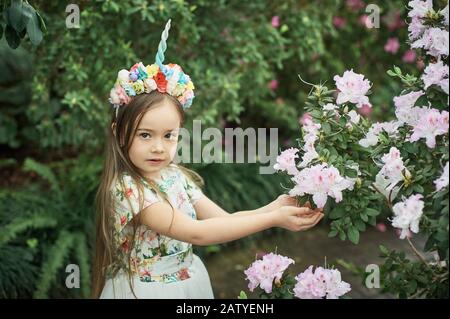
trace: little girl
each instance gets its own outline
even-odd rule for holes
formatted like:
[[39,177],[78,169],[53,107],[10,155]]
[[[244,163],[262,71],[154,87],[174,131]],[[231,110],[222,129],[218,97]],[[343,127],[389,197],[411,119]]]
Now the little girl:
[[311,211],[309,207],[297,207],[295,198],[282,195],[270,204],[252,211],[243,211],[230,214],[210,200],[197,185],[203,183],[199,175],[172,163],[177,149],[178,132],[183,123],[185,110],[192,104],[194,86],[188,75],[176,64],[162,65],[170,23],[170,19],[162,35],[155,64],[145,66],[141,63],[135,64],[129,71],[121,70],[110,96],[110,101],[116,109],[112,119],[107,142],[105,165],[97,197],[96,251],[94,264],[93,297],[98,298],[214,298],[207,270],[199,257],[193,254],[192,245],[208,245],[229,242],[272,227],[281,227],[293,231],[307,230],[317,224],[323,216],[320,210]]

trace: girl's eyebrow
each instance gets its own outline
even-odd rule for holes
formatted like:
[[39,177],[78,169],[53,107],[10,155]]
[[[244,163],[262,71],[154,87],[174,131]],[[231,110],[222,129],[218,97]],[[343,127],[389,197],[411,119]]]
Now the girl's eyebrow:
[[[137,131],[144,131],[155,132],[154,130],[145,128],[138,128]],[[175,131],[179,129],[175,128],[173,129],[168,129],[164,131],[166,132],[171,131]]]

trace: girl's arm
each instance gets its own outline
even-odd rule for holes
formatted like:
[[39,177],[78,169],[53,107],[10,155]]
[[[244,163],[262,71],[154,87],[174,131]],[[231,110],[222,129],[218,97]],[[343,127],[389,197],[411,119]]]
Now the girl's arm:
[[219,206],[205,195],[204,195],[195,203],[194,207],[196,211],[198,219],[202,220],[211,218],[222,217],[237,217],[248,216],[272,211],[283,206],[296,206],[297,203],[295,197],[291,197],[287,195],[280,195],[277,199],[270,203],[264,206],[254,210],[249,210],[236,212],[231,214],[229,213]]
[[[197,245],[209,245],[223,243],[238,239],[272,227],[282,227],[294,231],[305,230],[314,226],[324,215],[320,213],[312,214],[309,208],[303,207],[294,207],[286,206],[276,210],[252,216],[246,215],[233,218],[225,217],[220,217],[203,220],[195,220],[176,209],[173,210],[169,204],[160,202],[152,205],[143,210],[140,214],[141,222],[153,230],[159,233],[172,238]],[[309,217],[304,217],[305,213]]]

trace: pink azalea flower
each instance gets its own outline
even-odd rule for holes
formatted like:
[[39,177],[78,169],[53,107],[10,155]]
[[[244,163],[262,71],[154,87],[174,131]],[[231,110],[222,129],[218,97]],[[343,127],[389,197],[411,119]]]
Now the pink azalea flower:
[[438,28],[430,28],[425,30],[421,38],[415,41],[411,44],[411,48],[422,48],[428,52],[426,53],[432,56],[437,57],[442,55],[449,56],[449,34],[446,30]]
[[248,287],[251,292],[258,286],[262,289],[267,293],[271,293],[273,288],[273,284],[274,280],[280,280],[282,277],[284,271],[288,268],[290,264],[296,263],[290,258],[275,254],[271,253],[263,256],[261,260],[257,260],[251,264],[251,266],[247,270],[243,271],[246,276],[246,280],[250,280],[249,281]]
[[319,154],[316,152],[314,144],[318,138],[319,131],[321,124],[313,122],[312,117],[307,117],[303,122],[302,128],[305,133],[304,140],[304,144],[302,148],[304,154],[302,158],[302,162],[299,165],[299,167],[304,167],[308,164],[313,160],[319,157]]
[[394,138],[398,137],[398,128],[403,124],[397,121],[392,121],[388,122],[383,122],[381,123],[377,122],[373,124],[367,133],[365,137],[359,141],[359,144],[364,147],[368,147],[376,145],[378,142],[378,136],[383,130],[387,133],[389,137]]
[[372,20],[369,16],[364,14],[359,17],[358,21],[360,25],[364,26],[369,29],[373,28],[375,26]]
[[296,167],[295,159],[298,158],[298,154],[296,154],[300,151],[296,148],[289,148],[281,153],[277,158],[277,162],[274,166],[274,170],[285,171],[291,175],[295,175],[298,171]]
[[346,19],[342,17],[338,16],[334,16],[333,19],[333,25],[338,29],[342,29],[346,24]]
[[447,94],[449,94],[449,65],[444,65],[442,61],[438,61],[437,63],[430,63],[426,68],[421,78],[424,83],[424,88],[426,89],[432,85],[436,85],[440,87]]
[[411,63],[415,62],[416,58],[416,52],[413,50],[406,50],[402,58],[402,61],[406,63]]
[[409,31],[408,37],[410,41],[413,41],[417,39],[422,35],[426,28],[427,27],[423,24],[421,19],[414,16],[408,26],[408,33]]
[[397,118],[400,122],[410,124],[408,125],[414,126],[423,113],[423,109],[414,107],[415,104],[418,99],[426,93],[422,91],[414,91],[400,96],[394,97],[394,103],[396,108],[395,111]]
[[442,174],[439,178],[434,181],[434,183],[436,186],[436,191],[440,191],[443,188],[447,187],[449,184],[449,162],[447,162],[445,166]]
[[356,110],[363,116],[366,117],[370,117],[370,116],[372,112],[372,107],[369,107],[371,106],[365,104],[360,108]]
[[440,112],[436,109],[429,109],[419,120],[417,124],[413,128],[413,133],[410,138],[410,141],[413,142],[417,141],[422,138],[426,138],[426,145],[430,148],[434,148],[436,143],[435,137],[448,133],[449,127],[449,115],[448,111],[444,111]]
[[394,217],[392,220],[392,226],[401,229],[400,239],[404,239],[408,234],[409,230],[415,233],[419,233],[419,225],[420,219],[423,213],[424,203],[422,200],[423,196],[420,194],[415,194],[417,195],[412,195],[408,198],[403,200],[402,202],[396,203],[393,207]]
[[408,16],[412,18],[421,18],[425,17],[425,16],[428,11],[433,9],[433,5],[432,0],[425,0],[427,1],[419,0],[412,0],[414,1],[409,1],[408,6],[412,9],[408,12]]
[[350,71],[346,70],[342,77],[337,75],[334,76],[334,80],[337,88],[339,92],[336,101],[338,105],[348,102],[356,104],[357,107],[360,108],[364,105],[372,106],[371,105],[368,98],[366,95],[369,90],[371,85],[369,80],[364,79],[364,75],[355,73],[351,69]]
[[271,25],[276,28],[278,28],[280,24],[279,16],[273,16],[271,20]]
[[307,121],[312,119],[312,117],[310,113],[306,112],[299,118],[299,124],[304,125]]
[[377,223],[376,225],[376,229],[381,232],[386,232],[387,228],[385,224],[383,223]]
[[347,189],[352,190],[354,185],[354,181],[342,177],[337,169],[332,166],[328,167],[324,164],[318,164],[300,171],[291,179],[295,182],[295,187],[290,192],[290,196],[302,196],[305,194],[309,194],[313,195],[313,200],[318,208],[322,208],[325,206],[328,196],[334,198],[336,202],[340,202],[342,199],[342,191]]
[[313,266],[309,266],[306,270],[295,277],[297,282],[293,290],[296,298],[303,299],[337,299],[351,290],[350,285],[341,279],[341,273],[336,269],[325,269],[321,267],[317,267],[313,273]]
[[384,47],[384,50],[389,53],[396,54],[400,46],[400,45],[399,41],[397,37],[390,37]]
[[351,10],[355,12],[356,12],[364,8],[367,5],[361,0],[347,0],[346,2],[346,6]]
[[274,79],[270,81],[268,85],[269,89],[274,90],[276,90],[278,87],[278,81],[275,79]]
[[400,182],[406,177],[408,177],[411,175],[407,168],[404,166],[403,159],[401,158],[399,150],[395,147],[391,147],[389,153],[383,155],[381,160],[384,164],[381,169],[375,177],[375,181],[373,185],[377,191],[384,195],[385,197],[391,201],[397,196],[399,189],[400,188],[396,185]]

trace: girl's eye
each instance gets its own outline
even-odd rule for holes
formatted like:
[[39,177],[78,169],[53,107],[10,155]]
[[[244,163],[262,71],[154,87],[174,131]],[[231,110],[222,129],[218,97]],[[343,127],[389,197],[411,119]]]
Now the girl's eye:
[[140,136],[145,139],[148,138],[150,138],[150,134],[148,133],[141,133]]
[[174,139],[176,138],[176,134],[174,133],[167,133],[165,136],[165,138],[170,139]]

